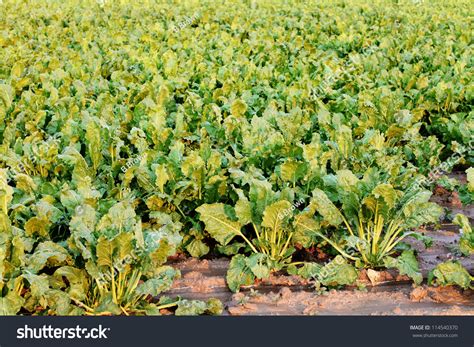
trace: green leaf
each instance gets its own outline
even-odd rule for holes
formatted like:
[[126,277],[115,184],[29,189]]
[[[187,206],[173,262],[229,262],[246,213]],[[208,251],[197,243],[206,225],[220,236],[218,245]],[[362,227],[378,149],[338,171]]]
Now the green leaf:
[[342,256],[338,255],[331,262],[327,264],[317,273],[316,278],[324,285],[328,286],[349,285],[353,284],[357,280],[358,276],[358,272],[352,265],[348,264]]
[[255,279],[255,275],[248,266],[246,257],[242,255],[237,255],[232,258],[227,272],[226,279],[229,289],[233,292],[238,292],[241,286],[250,285],[254,283]]
[[156,273],[154,278],[149,279],[139,285],[136,290],[138,294],[157,296],[161,293],[170,289],[174,281],[180,277],[180,272],[174,269],[170,266],[163,266]]
[[373,189],[372,194],[374,195],[376,199],[382,198],[385,202],[389,208],[393,208],[395,205],[397,201],[397,193],[396,191],[391,184],[379,184]]
[[470,276],[467,270],[457,261],[449,261],[437,265],[431,272],[429,278],[430,278],[429,283],[432,283],[431,279],[435,279],[435,283],[442,286],[457,285],[464,289],[472,288],[471,282],[472,282],[474,278]]
[[474,167],[472,167],[466,170],[467,180],[467,185],[469,192],[474,192]]
[[183,299],[178,301],[177,306],[175,313],[176,316],[191,316],[205,314],[217,315],[221,314],[223,310],[223,306],[221,302],[217,299],[210,299],[206,302],[198,300],[187,300]]
[[68,264],[71,260],[69,255],[66,249],[55,243],[51,241],[46,241],[39,244],[32,255],[29,256],[27,260],[27,269],[35,274],[37,273],[46,266],[49,267],[56,267]]
[[255,276],[257,278],[261,279],[268,278],[270,275],[271,270],[268,257],[266,255],[259,253],[255,254],[253,254],[247,258],[246,259],[246,264],[250,269]]
[[234,101],[231,106],[231,115],[237,118],[239,118],[245,115],[245,113],[247,110],[247,106],[245,102],[242,100],[238,99]]
[[336,226],[340,225],[343,221],[341,214],[335,205],[330,201],[325,192],[319,189],[315,189],[312,194],[313,194],[312,202],[316,208],[317,212],[323,216],[324,220],[331,225]]
[[220,203],[213,204],[204,204],[195,210],[200,213],[200,220],[204,222],[206,227],[206,231],[222,245],[226,245],[236,236],[241,234],[241,224],[238,222],[230,220],[225,213],[224,208],[224,204]]
[[414,254],[414,250],[403,251],[401,255],[397,258],[389,257],[384,258],[384,265],[388,268],[395,268],[399,270],[400,275],[406,275],[413,279],[414,283],[418,285],[423,281],[423,277],[419,268],[418,262]]
[[210,249],[208,245],[207,245],[201,240],[194,238],[190,243],[186,245],[186,249],[192,257],[195,257],[199,258],[209,253]]
[[6,296],[2,297],[0,297],[0,316],[12,316],[17,314],[23,306],[24,300],[19,294],[12,291],[10,291]]
[[304,263],[302,267],[297,267],[293,265],[288,266],[287,270],[289,274],[293,275],[297,275],[302,277],[306,279],[316,278],[317,276],[320,272],[323,267],[319,264],[315,263]]

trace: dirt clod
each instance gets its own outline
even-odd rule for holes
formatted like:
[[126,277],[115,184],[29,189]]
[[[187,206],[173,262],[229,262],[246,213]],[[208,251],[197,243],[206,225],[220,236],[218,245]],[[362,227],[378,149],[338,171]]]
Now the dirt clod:
[[423,287],[415,287],[410,294],[410,300],[417,302],[419,302],[426,298],[428,295],[428,291]]

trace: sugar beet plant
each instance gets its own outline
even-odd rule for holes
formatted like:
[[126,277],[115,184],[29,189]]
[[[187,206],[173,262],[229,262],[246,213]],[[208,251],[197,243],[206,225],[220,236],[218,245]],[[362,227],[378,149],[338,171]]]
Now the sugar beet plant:
[[[251,285],[256,278],[261,279],[269,277],[270,273],[282,269],[291,264],[291,256],[295,249],[292,229],[288,220],[287,211],[291,211],[291,191],[273,192],[271,185],[255,180],[251,185],[248,199],[241,190],[237,190],[238,199],[234,206],[226,205],[219,203],[202,205],[196,211],[200,214],[200,218],[204,223],[209,234],[218,241],[227,254],[234,253],[240,249],[249,249],[252,254],[248,257],[239,254],[232,258],[227,275],[227,280],[230,290],[237,291],[243,285]],[[236,237],[240,237],[242,242],[228,244]]]
[[[165,298],[159,304],[151,300],[171,287],[173,280],[181,276],[178,271],[169,266],[163,266],[169,256],[174,254],[181,239],[179,232],[180,224],[172,221],[169,216],[157,214],[151,223],[144,227],[136,215],[131,197],[120,201],[108,201],[102,214],[70,188],[54,194],[59,201],[52,195],[38,202],[34,208],[36,216],[28,220],[24,231],[10,224],[10,218],[15,221],[22,216],[21,210],[28,210],[22,203],[33,191],[20,186],[15,189],[23,190],[17,202],[13,197],[13,190],[7,183],[5,169],[0,174],[0,186],[2,193],[2,216],[0,252],[2,263],[0,268],[2,280],[0,306],[2,315],[21,313],[68,315],[74,314],[99,315],[159,314],[160,309],[176,307],[177,314],[219,313],[222,307],[212,299],[208,304],[204,302]],[[55,235],[48,231],[48,221],[57,219],[62,206],[72,215],[69,224],[70,235]]]
[[[342,256],[355,261],[359,265],[376,268],[384,266],[385,259],[397,251],[397,246],[409,235],[420,237],[413,230],[421,225],[437,222],[442,212],[440,207],[429,201],[431,195],[429,191],[417,189],[397,190],[389,183],[379,183],[382,178],[378,173],[373,171],[369,172],[360,179],[350,171],[344,170],[338,172],[331,180],[327,190],[333,192],[334,203],[322,189],[315,189],[309,207],[309,211],[317,215],[316,219],[309,216],[307,212],[295,218],[295,224],[304,230],[320,237],[337,250]],[[332,230],[332,234],[325,234],[324,229]]]

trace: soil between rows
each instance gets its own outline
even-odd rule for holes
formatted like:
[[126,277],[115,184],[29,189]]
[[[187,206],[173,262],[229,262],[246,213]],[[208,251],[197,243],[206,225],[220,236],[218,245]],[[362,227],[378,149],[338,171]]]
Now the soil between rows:
[[[181,271],[183,277],[176,281],[171,290],[165,294],[169,296],[180,296],[187,299],[198,299],[205,300],[213,297],[219,299],[224,303],[226,315],[474,315],[474,291],[461,289],[454,287],[430,287],[425,284],[419,287],[414,287],[411,281],[405,276],[399,276],[396,271],[367,272],[362,270],[358,281],[366,287],[361,290],[356,287],[347,287],[342,290],[331,290],[322,294],[315,292],[314,283],[295,276],[281,275],[273,275],[267,280],[259,281],[254,285],[242,288],[241,292],[234,294],[228,290],[225,280],[225,276],[229,263],[229,259],[202,260],[191,258],[172,261],[172,265]],[[456,255],[455,248],[459,238],[456,228],[448,225],[441,230],[432,231],[422,230],[425,235],[433,238],[433,246],[426,249],[422,242],[413,239],[407,240],[417,250],[420,267],[425,278],[430,270],[443,261],[457,259],[472,273],[474,273],[474,256],[464,257]]]

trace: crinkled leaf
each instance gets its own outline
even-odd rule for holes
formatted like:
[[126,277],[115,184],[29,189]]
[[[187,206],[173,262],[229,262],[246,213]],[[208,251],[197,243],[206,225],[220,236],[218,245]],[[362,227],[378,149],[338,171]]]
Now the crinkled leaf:
[[221,314],[223,310],[223,306],[221,302],[217,299],[210,299],[206,302],[198,300],[187,300],[183,299],[177,302],[177,308],[174,315],[178,316],[191,316],[204,314],[217,315]]
[[304,263],[301,267],[297,267],[293,265],[288,266],[287,270],[289,274],[293,275],[297,275],[302,277],[306,279],[316,278],[319,273],[323,267],[320,264],[316,263]]
[[255,276],[249,267],[248,268],[246,257],[243,255],[237,255],[232,258],[226,275],[226,279],[229,289],[233,292],[238,292],[241,286],[250,285],[255,282]]
[[170,289],[174,281],[180,277],[180,272],[170,266],[163,266],[156,272],[155,277],[147,280],[139,285],[136,290],[138,294],[140,294],[156,296],[165,291]]
[[268,257],[266,255],[259,253],[255,254],[253,254],[247,258],[246,259],[246,264],[250,269],[255,276],[257,278],[261,279],[268,278],[270,274],[271,270]]
[[388,257],[384,259],[384,265],[388,268],[395,268],[399,270],[400,275],[406,275],[413,279],[413,281],[418,285],[422,283],[423,277],[419,268],[418,262],[414,254],[413,249],[408,251],[403,251],[401,255],[398,258]]
[[469,255],[474,254],[474,232],[468,218],[462,214],[457,214],[453,220],[453,223],[459,225],[461,228],[460,233],[461,231],[461,236],[459,242],[459,247],[461,252],[465,255]]
[[246,104],[243,100],[238,99],[234,101],[231,106],[231,113],[234,117],[238,118],[243,117],[247,109],[247,105]]
[[465,289],[472,287],[471,283],[474,279],[462,265],[457,261],[449,261],[437,265],[429,274],[429,283],[432,283],[434,278],[436,284],[443,286],[452,285],[457,285]]
[[351,285],[356,281],[358,277],[358,273],[356,269],[352,265],[347,263],[347,262],[342,256],[338,255],[329,263],[324,266],[319,272],[316,277],[323,285],[331,286],[344,285]]
[[63,266],[56,270],[53,276],[55,278],[59,281],[64,281],[61,279],[65,278],[67,283],[66,290],[70,297],[78,300],[82,300],[86,298],[88,294],[89,286],[89,278],[86,271],[82,269],[77,268],[70,266]]
[[226,255],[228,256],[238,254],[241,249],[246,247],[246,245],[245,243],[237,242],[232,242],[232,243],[225,246],[219,245],[217,245],[217,249],[221,254]]
[[283,200],[274,203],[266,207],[264,211],[261,226],[269,228],[273,230],[281,230],[283,222],[285,216],[285,212],[291,208],[291,204],[287,201]]
[[349,190],[354,189],[359,181],[359,179],[350,170],[344,169],[345,170],[340,170],[336,172],[337,176],[338,185],[345,190]]
[[372,192],[376,199],[378,199],[382,198],[385,202],[389,208],[393,208],[395,206],[397,199],[397,193],[396,191],[391,184],[380,184],[374,188]]
[[236,203],[235,206],[235,212],[238,219],[241,224],[244,225],[249,224],[252,220],[251,204],[250,203],[246,197],[242,195]]
[[6,296],[2,297],[0,297],[0,316],[11,316],[15,315],[19,312],[22,307],[25,299],[18,294],[13,291],[10,291]]

